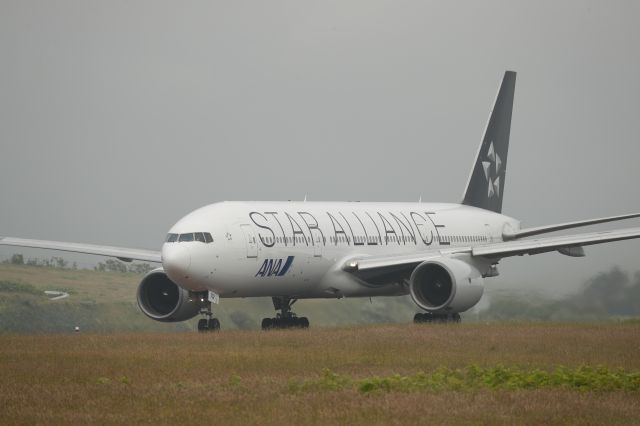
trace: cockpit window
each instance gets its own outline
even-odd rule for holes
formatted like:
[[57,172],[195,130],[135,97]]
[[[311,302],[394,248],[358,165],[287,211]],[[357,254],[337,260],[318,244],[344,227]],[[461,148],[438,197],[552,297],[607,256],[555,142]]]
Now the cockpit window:
[[213,238],[211,234],[207,232],[197,232],[193,233],[189,233],[179,234],[171,233],[167,235],[166,241],[167,243],[182,242],[194,242],[211,243],[213,242]]
[[179,242],[189,242],[194,241],[194,234],[192,233],[188,233],[184,234],[180,234],[179,238]]

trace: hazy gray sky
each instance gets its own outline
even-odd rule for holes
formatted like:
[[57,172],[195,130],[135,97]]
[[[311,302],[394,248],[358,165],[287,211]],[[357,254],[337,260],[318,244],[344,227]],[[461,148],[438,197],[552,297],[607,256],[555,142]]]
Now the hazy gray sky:
[[[207,203],[225,200],[283,200],[290,199],[400,201],[426,200],[459,202],[503,70],[518,70],[504,211],[530,225],[640,211],[640,7],[638,1],[498,1],[438,2],[416,1],[126,1],[0,1],[0,200],[0,235],[152,248],[159,248],[167,229],[184,214]],[[505,260],[494,286],[573,284],[616,263],[627,269],[639,270],[640,241],[587,248],[587,259],[572,259],[556,254]],[[2,249],[5,257],[16,249]],[[621,226],[639,226],[633,220]]]

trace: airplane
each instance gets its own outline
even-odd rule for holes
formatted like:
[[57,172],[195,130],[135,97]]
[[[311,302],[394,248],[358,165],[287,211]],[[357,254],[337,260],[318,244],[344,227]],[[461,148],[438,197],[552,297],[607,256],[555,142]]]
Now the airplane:
[[640,238],[640,227],[558,236],[541,236],[548,233],[584,226],[639,217],[640,213],[629,214],[522,229],[518,220],[502,214],[516,73],[505,71],[460,203],[286,202],[220,202],[205,206],[188,214],[171,227],[160,251],[154,251],[88,244],[0,237],[0,245],[40,248],[113,257],[128,262],[135,260],[162,264],[143,277],[137,289],[137,302],[143,313],[153,320],[164,322],[184,321],[202,315],[197,327],[199,331],[220,330],[220,321],[214,317],[211,306],[223,298],[271,297],[277,315],[262,320],[262,329],[308,327],[310,321],[293,313],[292,306],[298,299],[394,296],[410,295],[420,311],[414,318],[415,323],[460,322],[462,313],[476,305],[482,297],[485,279],[499,275],[497,264],[504,258],[557,251],[571,257],[585,257],[584,246]]

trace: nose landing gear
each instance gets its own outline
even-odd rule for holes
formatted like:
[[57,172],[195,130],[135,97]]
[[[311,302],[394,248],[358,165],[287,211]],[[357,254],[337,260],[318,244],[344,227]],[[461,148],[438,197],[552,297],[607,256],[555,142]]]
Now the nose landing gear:
[[203,318],[198,321],[197,328],[199,332],[220,331],[220,322],[217,318],[213,318],[213,314],[211,310],[211,302],[207,301],[205,305],[200,311],[200,314],[205,316],[207,318]]
[[272,300],[275,309],[282,312],[277,313],[275,318],[264,318],[262,321],[262,330],[295,328],[309,328],[309,320],[305,317],[297,317],[297,315],[291,311],[291,306],[298,300],[286,297],[273,297]]

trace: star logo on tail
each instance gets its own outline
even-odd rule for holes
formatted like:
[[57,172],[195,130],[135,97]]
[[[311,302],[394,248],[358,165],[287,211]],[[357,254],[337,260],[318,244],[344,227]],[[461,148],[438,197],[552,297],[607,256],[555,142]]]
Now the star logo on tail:
[[488,190],[487,194],[488,198],[496,197],[500,197],[500,174],[502,167],[502,160],[496,152],[494,148],[493,142],[491,142],[487,153],[487,161],[482,161],[483,170],[488,183]]

